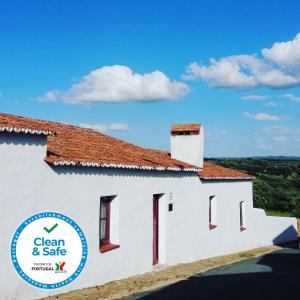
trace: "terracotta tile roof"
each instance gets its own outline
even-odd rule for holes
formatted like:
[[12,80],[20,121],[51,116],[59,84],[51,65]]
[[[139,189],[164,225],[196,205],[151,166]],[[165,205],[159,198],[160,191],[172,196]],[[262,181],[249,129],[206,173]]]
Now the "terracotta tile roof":
[[147,149],[116,139],[92,130],[64,124],[33,119],[0,113],[0,131],[29,133],[34,134],[43,134],[48,135],[47,148],[47,155],[44,161],[56,165],[74,165],[98,167],[109,167],[155,170],[188,171],[197,172],[201,169],[191,165],[171,158],[166,152]]
[[[199,179],[243,179],[247,180],[255,178],[247,174],[219,166],[215,164],[205,162],[203,170],[191,165],[171,158],[169,153],[165,151],[150,149],[146,149],[100,133],[92,130],[64,124],[28,118],[12,115],[0,113],[0,131],[12,132],[28,134],[38,134],[47,135],[47,155],[44,160],[55,165],[76,165],[96,167],[108,167],[157,170],[189,171],[198,172]],[[190,126],[196,126],[200,129],[199,125],[189,125]]]
[[227,179],[242,180],[250,180],[255,178],[255,177],[242,172],[227,168],[211,163],[206,162],[205,161],[203,170],[198,173],[199,178],[208,180],[212,179],[216,180],[220,179],[221,180]]
[[181,133],[186,132],[198,133],[200,132],[201,124],[176,124],[171,127],[171,134]]
[[44,121],[40,120],[36,120],[28,118],[1,113],[0,114],[0,132],[3,131],[20,133],[19,132],[25,133],[38,134],[49,135],[54,133],[50,130],[53,130],[53,123],[51,122]]

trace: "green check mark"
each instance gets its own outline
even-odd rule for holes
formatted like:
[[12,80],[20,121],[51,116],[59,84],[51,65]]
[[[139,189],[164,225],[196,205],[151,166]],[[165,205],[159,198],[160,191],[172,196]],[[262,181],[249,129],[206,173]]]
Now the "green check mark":
[[42,228],[49,234],[59,225],[57,223],[54,225],[49,229],[46,227]]

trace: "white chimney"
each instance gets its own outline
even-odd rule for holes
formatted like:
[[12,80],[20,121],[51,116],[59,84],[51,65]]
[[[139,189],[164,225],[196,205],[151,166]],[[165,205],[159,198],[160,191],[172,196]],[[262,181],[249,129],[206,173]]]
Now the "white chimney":
[[202,124],[178,124],[172,126],[171,131],[171,157],[178,160],[191,164],[198,167],[203,168],[204,148],[204,132]]

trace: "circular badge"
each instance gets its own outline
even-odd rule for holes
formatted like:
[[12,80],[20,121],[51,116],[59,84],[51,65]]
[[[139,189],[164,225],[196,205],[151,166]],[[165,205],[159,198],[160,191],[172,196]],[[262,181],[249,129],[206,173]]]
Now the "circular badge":
[[13,264],[16,270],[23,279],[35,287],[47,289],[53,289],[62,287],[74,281],[83,269],[87,258],[87,243],[84,234],[78,225],[70,218],[62,214],[54,212],[43,212],[32,216],[23,222],[16,231],[13,237],[11,245],[11,255]]

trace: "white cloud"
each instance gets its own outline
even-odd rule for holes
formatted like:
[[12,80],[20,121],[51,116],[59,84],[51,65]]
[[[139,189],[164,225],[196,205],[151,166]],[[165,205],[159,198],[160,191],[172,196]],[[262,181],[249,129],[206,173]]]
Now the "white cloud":
[[291,137],[295,136],[300,137],[300,128],[291,128],[284,126],[277,125],[275,126],[269,126],[264,128],[265,131],[268,131],[278,135],[293,136]]
[[[298,155],[300,152],[300,128],[295,127],[291,127],[280,125],[271,125],[258,129],[254,132],[251,132],[255,135],[249,140],[249,148],[253,148],[254,150],[258,150],[258,145],[261,150],[265,150],[265,153],[269,155]],[[262,149],[266,146],[266,149]]]
[[269,126],[264,128],[265,131],[267,131],[281,135],[286,135],[290,131],[287,127],[279,125],[274,125],[276,126]]
[[254,54],[250,55],[236,55],[223,57],[218,60],[210,57],[210,64],[207,66],[196,63],[191,63],[187,68],[186,73],[183,77],[188,80],[195,80],[199,78],[206,81],[214,87],[233,88],[239,89],[250,88],[261,86],[272,88],[285,88],[300,85],[300,34],[298,34],[293,41],[279,43],[275,43],[270,49],[264,48],[259,56]]
[[263,144],[258,144],[260,145],[256,145],[254,148],[255,150],[262,151],[270,151],[271,149],[272,148],[268,146]]
[[225,130],[223,130],[218,133],[221,135],[227,135],[229,133]]
[[[264,131],[268,132],[273,136],[272,139],[273,142],[289,142],[290,144],[294,142],[299,142],[300,140],[300,128],[294,128],[283,126],[270,126],[264,128]],[[299,143],[296,143],[295,145],[298,149],[299,147]]]
[[40,99],[46,101],[56,101],[61,100],[67,103],[93,103],[108,102],[119,103],[133,101],[140,101],[138,102],[165,100],[168,99],[173,100],[178,99],[186,95],[190,91],[189,86],[181,82],[170,80],[163,72],[159,71],[143,74],[134,73],[128,66],[115,65],[113,66],[105,66],[97,69],[84,76],[79,82],[72,85],[67,91],[51,90],[45,93]]
[[51,90],[47,92],[42,96],[37,98],[39,99],[37,100],[48,102],[57,102],[61,94],[58,90]]
[[266,113],[262,113],[252,114],[248,112],[244,112],[243,115],[245,118],[250,119],[256,120],[259,121],[279,121],[282,119],[278,116],[274,115],[270,115]]
[[267,105],[265,106],[270,107],[277,107],[280,105],[274,102],[271,101],[265,104]]
[[298,33],[294,39],[295,40],[284,42],[280,42],[274,43],[272,47],[270,49],[264,48],[266,49],[262,49],[262,55],[267,59],[279,65],[294,68],[298,66],[300,66],[300,33]]
[[300,97],[298,96],[296,96],[292,94],[285,94],[284,97],[290,100],[300,104]]
[[272,140],[275,142],[282,142],[286,141],[287,137],[286,139],[286,136],[275,136],[275,138],[274,136]]
[[105,133],[109,131],[127,131],[128,129],[128,125],[126,124],[121,123],[103,124],[96,124],[80,123],[79,126],[82,127],[92,129],[99,132]]
[[248,95],[240,97],[244,100],[249,101],[258,101],[265,100],[270,98],[270,96],[264,95]]
[[212,58],[210,60],[210,66],[207,67],[199,65],[196,63],[191,63],[187,69],[187,73],[184,77],[184,79],[194,79],[201,78],[209,83],[213,86],[218,87],[251,88],[256,86],[256,82],[254,77],[242,72],[241,67],[241,61],[243,61],[243,57],[237,56],[228,57],[222,58],[218,61]]

